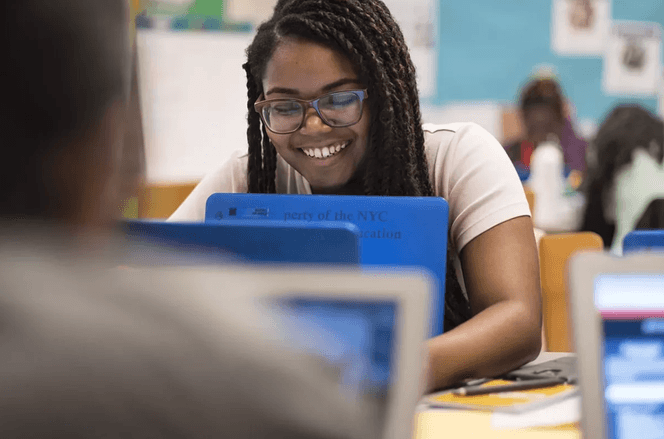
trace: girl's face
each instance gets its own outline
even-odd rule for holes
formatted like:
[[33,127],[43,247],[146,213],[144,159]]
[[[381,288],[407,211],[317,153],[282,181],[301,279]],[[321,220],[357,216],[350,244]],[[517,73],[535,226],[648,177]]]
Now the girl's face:
[[[309,182],[313,192],[333,192],[347,184],[358,168],[366,152],[369,133],[370,117],[367,104],[365,100],[361,119],[356,124],[341,128],[334,128],[327,125],[322,121],[314,108],[307,108],[303,123],[300,129],[290,134],[276,134],[268,130],[268,136],[279,154]],[[264,93],[263,99],[275,99],[294,98],[310,100],[332,92],[364,89],[357,72],[345,56],[324,46],[304,40],[296,39],[285,39],[276,49],[268,64],[262,81]]]

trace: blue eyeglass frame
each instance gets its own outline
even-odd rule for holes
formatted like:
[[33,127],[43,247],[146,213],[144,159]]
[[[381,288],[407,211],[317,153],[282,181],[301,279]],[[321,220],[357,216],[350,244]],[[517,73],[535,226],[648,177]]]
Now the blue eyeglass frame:
[[[254,103],[254,109],[259,115],[265,127],[270,131],[276,134],[289,134],[298,131],[303,125],[305,121],[308,108],[314,108],[319,118],[327,125],[334,128],[341,128],[351,126],[357,124],[362,118],[364,108],[363,103],[369,97],[367,89],[359,89],[357,90],[345,90],[328,93],[311,100],[307,100],[295,98],[281,98],[259,101]],[[320,100],[329,96],[341,93],[353,93],[359,98],[360,104],[360,111],[358,119],[352,123],[341,125],[331,125],[326,119],[319,109],[318,105]],[[293,130],[283,132],[279,132],[272,130],[266,121],[262,109],[268,104],[276,102],[294,102],[300,103],[303,106],[302,119],[299,125]]]

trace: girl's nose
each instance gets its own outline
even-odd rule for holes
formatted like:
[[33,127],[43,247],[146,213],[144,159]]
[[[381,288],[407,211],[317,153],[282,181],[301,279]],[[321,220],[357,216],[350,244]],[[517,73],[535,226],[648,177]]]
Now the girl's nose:
[[304,134],[309,135],[315,134],[328,133],[332,131],[332,127],[324,123],[314,108],[309,108],[305,115],[305,119],[300,131]]

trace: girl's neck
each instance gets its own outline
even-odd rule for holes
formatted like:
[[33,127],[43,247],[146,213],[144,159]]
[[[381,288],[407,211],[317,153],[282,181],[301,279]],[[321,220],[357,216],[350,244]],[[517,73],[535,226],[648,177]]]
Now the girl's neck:
[[362,179],[357,176],[353,176],[345,185],[333,187],[323,188],[312,188],[312,193],[319,195],[364,195],[364,186],[362,182]]

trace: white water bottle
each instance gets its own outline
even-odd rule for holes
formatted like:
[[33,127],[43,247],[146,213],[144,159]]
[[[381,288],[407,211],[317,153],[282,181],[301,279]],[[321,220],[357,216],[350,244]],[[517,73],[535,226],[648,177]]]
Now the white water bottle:
[[562,149],[556,137],[551,135],[546,141],[539,144],[532,153],[530,165],[530,177],[528,183],[535,195],[535,205],[533,219],[535,226],[546,231],[559,231],[561,215],[565,209],[564,204],[564,196],[565,184],[563,175],[564,161]]

